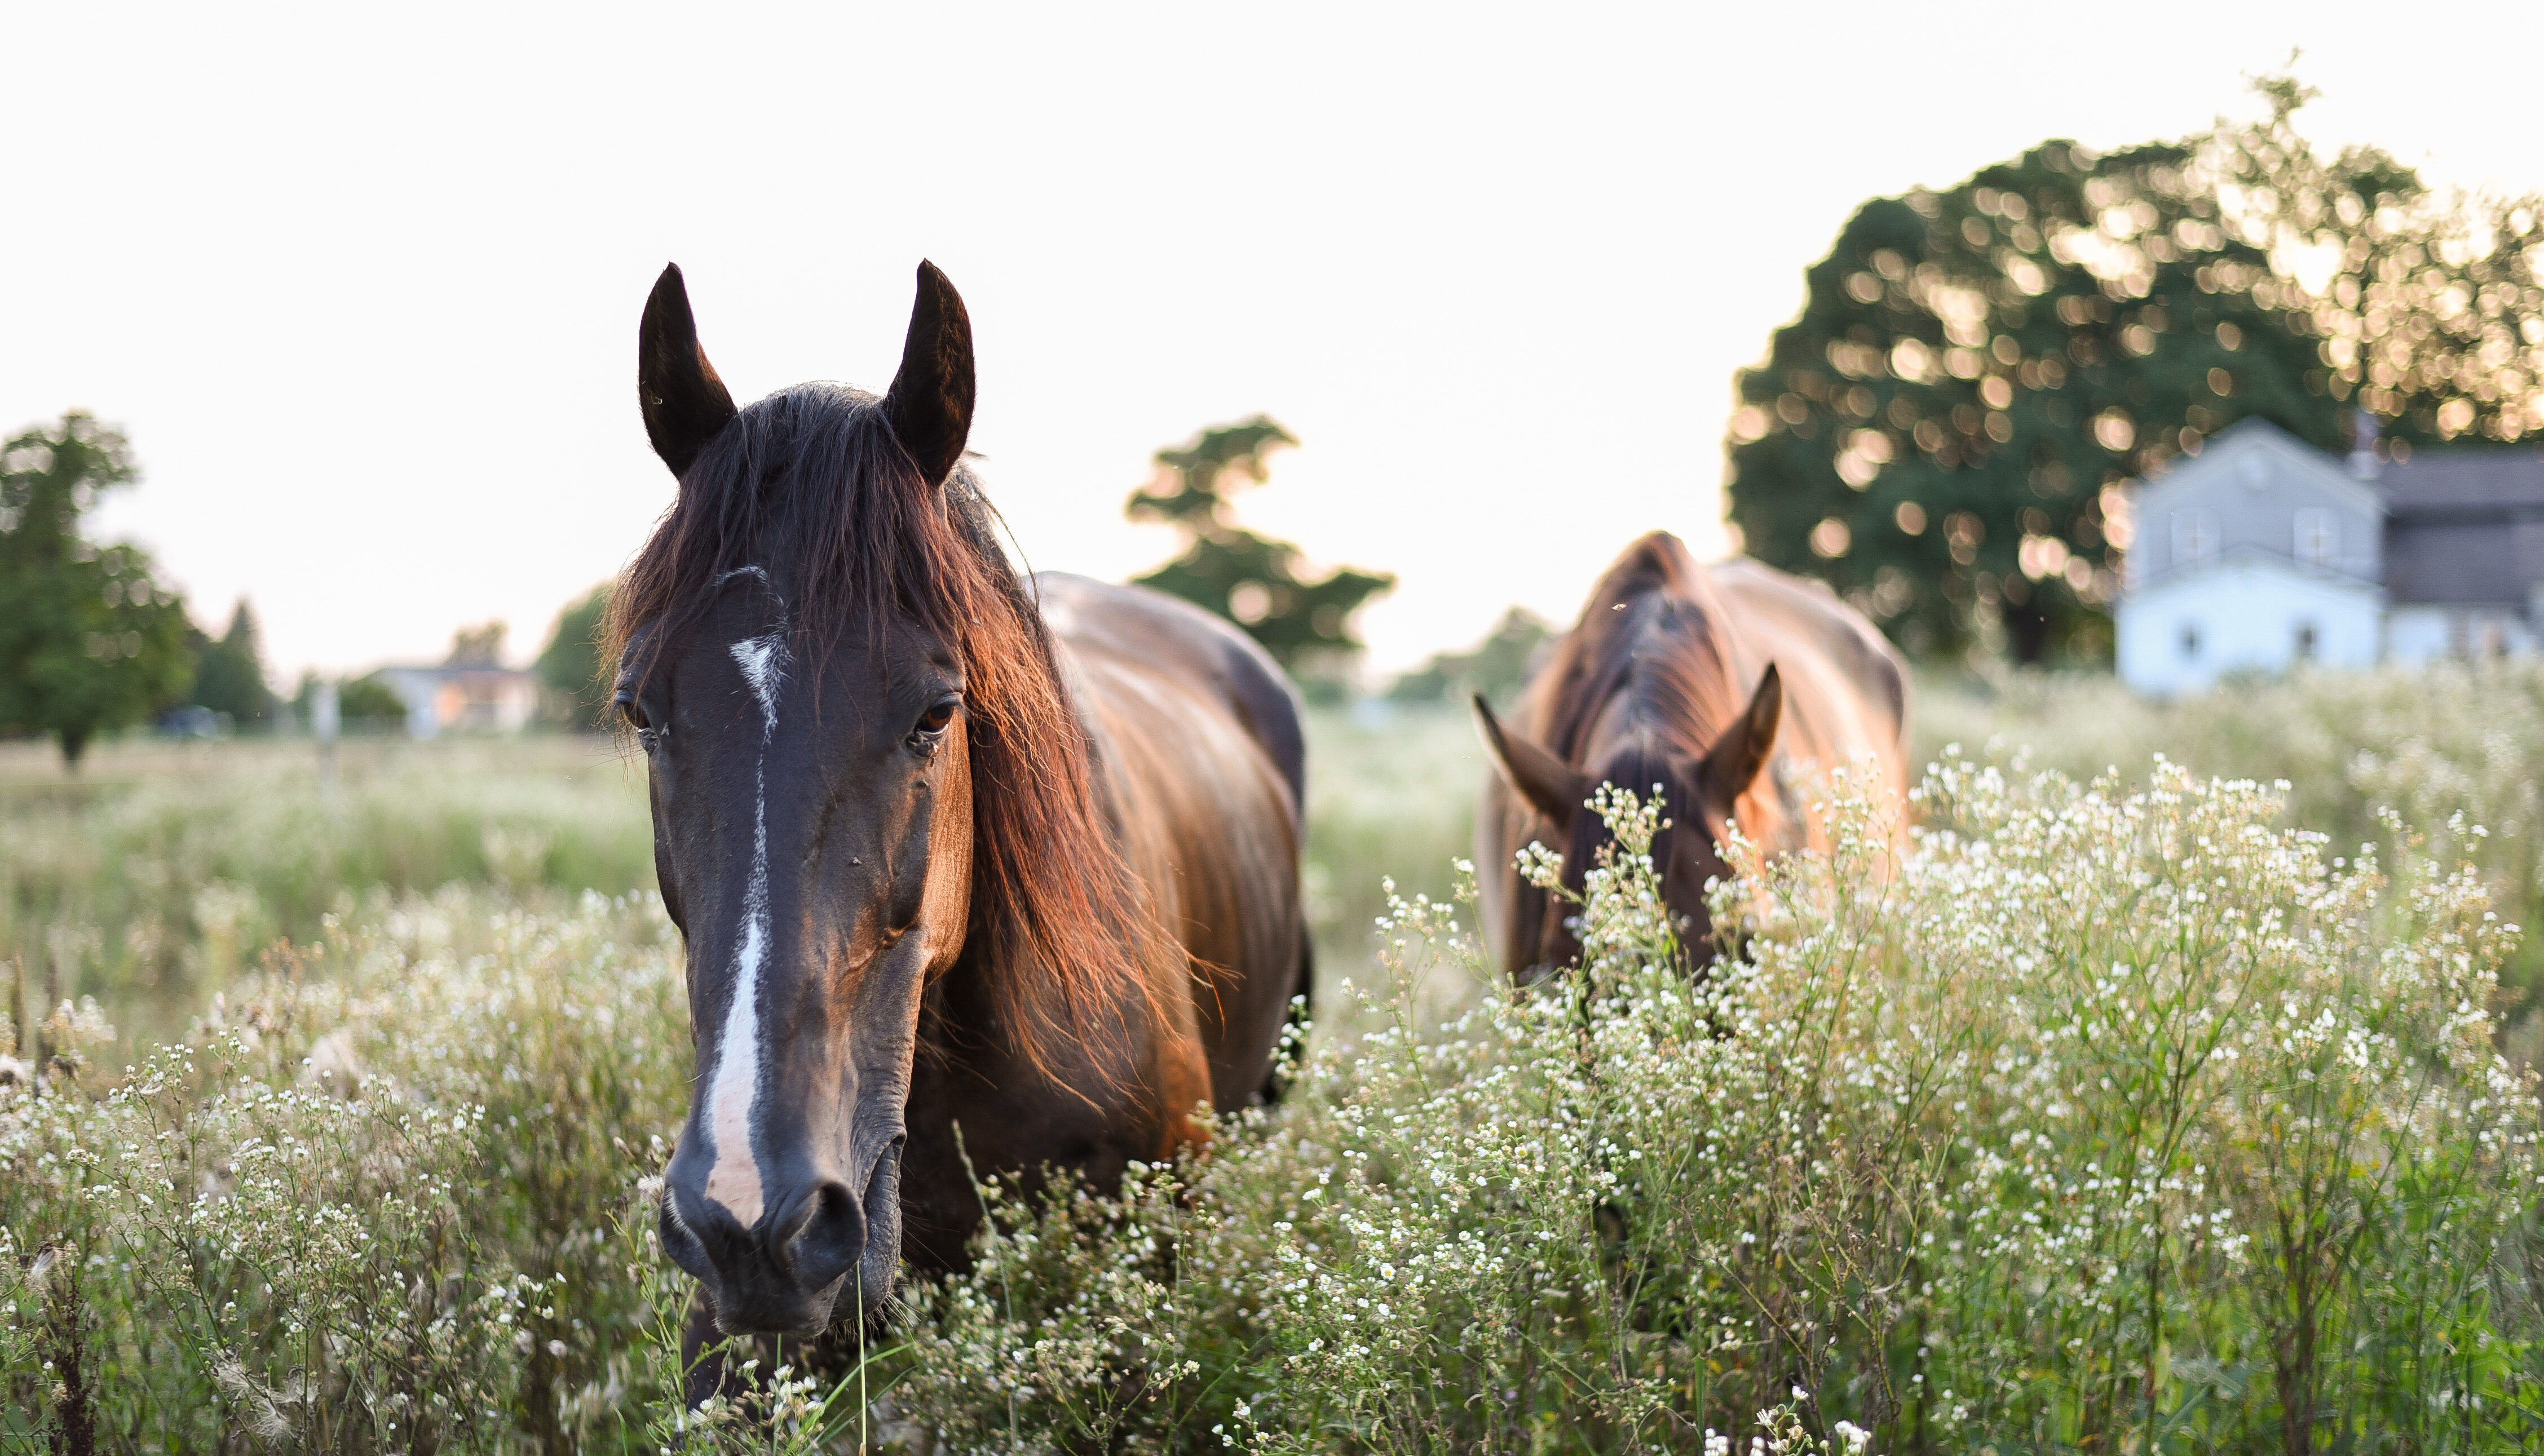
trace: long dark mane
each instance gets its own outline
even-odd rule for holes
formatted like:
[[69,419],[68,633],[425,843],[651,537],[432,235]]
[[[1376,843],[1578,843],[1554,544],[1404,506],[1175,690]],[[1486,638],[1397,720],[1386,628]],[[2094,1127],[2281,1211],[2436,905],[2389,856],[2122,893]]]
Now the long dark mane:
[[[1574,630],[1561,640],[1542,678],[1546,717],[1536,725],[1544,742],[1567,762],[1596,772],[1610,766],[1583,762],[1592,731],[1620,697],[1638,759],[1656,765],[1672,758],[1688,763],[1703,757],[1715,735],[1742,712],[1750,684],[1742,682],[1733,647],[1724,637],[1729,615],[1702,569],[1675,536],[1656,531],[1636,541],[1603,575]],[[1652,780],[1640,775],[1620,785],[1642,793]]]
[[996,542],[994,513],[967,469],[957,469],[941,492],[928,488],[892,430],[878,398],[843,385],[812,382],[776,393],[739,412],[682,474],[675,502],[617,583],[603,636],[604,661],[614,664],[641,628],[659,644],[705,606],[714,581],[753,564],[782,571],[796,585],[789,619],[798,659],[819,665],[848,627],[892,613],[916,620],[957,647],[964,672],[973,812],[973,879],[964,960],[980,973],[1008,1040],[1035,1065],[1053,1071],[1067,1043],[1099,1051],[1156,1019],[1156,990],[1149,970],[1166,950],[1110,831],[1094,788],[1086,733],[1071,705],[1039,609]]

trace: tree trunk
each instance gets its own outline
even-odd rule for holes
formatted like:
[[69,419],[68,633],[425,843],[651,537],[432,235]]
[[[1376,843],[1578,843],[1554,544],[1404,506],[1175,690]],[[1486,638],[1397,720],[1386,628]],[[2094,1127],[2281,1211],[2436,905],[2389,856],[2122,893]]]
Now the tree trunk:
[[66,768],[72,772],[77,772],[91,733],[91,728],[83,727],[65,728],[60,730],[59,739]]
[[2017,661],[2025,665],[2037,665],[2046,654],[2050,622],[2035,598],[2019,603],[2009,599],[2002,603],[1999,610],[2000,621],[2006,632],[2008,649]]

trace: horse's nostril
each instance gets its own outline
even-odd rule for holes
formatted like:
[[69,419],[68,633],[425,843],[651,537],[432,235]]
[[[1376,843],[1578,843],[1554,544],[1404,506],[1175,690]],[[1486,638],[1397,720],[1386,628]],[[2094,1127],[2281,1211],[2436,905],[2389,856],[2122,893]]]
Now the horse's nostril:
[[706,1247],[680,1214],[675,1195],[668,1188],[659,1205],[660,1234],[665,1251],[678,1267],[702,1280],[709,1277],[711,1261]]
[[803,1200],[797,1226],[785,1245],[787,1259],[801,1287],[809,1291],[823,1289],[855,1267],[865,1249],[866,1221],[855,1194],[841,1182],[824,1181]]

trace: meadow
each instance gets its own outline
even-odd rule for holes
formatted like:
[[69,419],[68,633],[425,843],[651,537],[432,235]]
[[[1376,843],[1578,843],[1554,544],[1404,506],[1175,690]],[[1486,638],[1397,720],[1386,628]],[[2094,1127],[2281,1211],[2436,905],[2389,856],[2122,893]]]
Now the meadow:
[[350,743],[326,785],[306,743],[107,744],[74,782],[26,744],[0,752],[0,1450],[2519,1450],[2544,1440],[2534,951],[2544,671],[2507,664],[2241,683],[2179,706],[2144,705],[2099,679],[1936,679],[1920,696],[1918,832],[1895,862],[1877,812],[1829,781],[1836,851],[1746,871],[1719,898],[1743,952],[1694,985],[1678,975],[1635,845],[1654,807],[1614,802],[1624,851],[1593,880],[1578,973],[1527,994],[1506,993],[1479,962],[1457,886],[1481,761],[1462,713],[1406,709],[1322,712],[1312,724],[1309,884],[1322,982],[1289,1101],[1231,1119],[1209,1158],[1145,1172],[1116,1197],[1010,1195],[969,1277],[909,1289],[891,1340],[845,1378],[774,1371],[758,1410],[680,1412],[676,1328],[686,1285],[654,1247],[648,1198],[684,1106],[689,1060],[677,943],[653,895],[642,776],[603,739]]

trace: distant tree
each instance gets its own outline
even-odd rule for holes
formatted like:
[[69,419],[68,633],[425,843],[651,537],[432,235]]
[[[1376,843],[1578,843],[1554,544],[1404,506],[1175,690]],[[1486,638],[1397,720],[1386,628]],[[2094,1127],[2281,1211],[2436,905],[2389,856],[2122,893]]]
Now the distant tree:
[[278,703],[266,677],[258,628],[247,600],[239,599],[224,635],[219,640],[205,640],[197,651],[191,700],[203,707],[227,715],[240,726],[270,721]]
[[2105,154],[2053,140],[1951,188],[1867,202],[1810,270],[1802,315],[1774,336],[1767,362],[1740,377],[1726,475],[1731,514],[1753,556],[1826,578],[1913,651],[1983,645],[2025,661],[2107,655],[2117,560],[2132,531],[2120,488],[2244,417],[2262,416],[2328,451],[2344,448],[2348,401],[2383,416],[2391,449],[2471,433],[2505,441],[2544,427],[2544,291],[2537,279],[2535,204],[2434,197],[2408,168],[2369,148],[2321,161],[2291,119],[2310,94],[2285,77],[2263,82],[2268,116],[2190,138]]
[[503,621],[491,621],[481,625],[457,630],[444,665],[450,667],[500,667],[508,627]]
[[1236,525],[1231,498],[1236,489],[1268,480],[1268,454],[1298,440],[1268,417],[1259,415],[1243,421],[1205,429],[1189,443],[1155,452],[1158,478],[1130,498],[1125,510],[1132,519],[1164,521],[1186,535],[1188,546],[1172,562],[1135,580],[1184,597],[1238,624],[1287,667],[1356,652],[1363,646],[1351,631],[1350,617],[1369,597],[1392,587],[1394,576],[1345,568],[1313,579],[1300,575],[1300,549]]
[[80,519],[105,492],[138,477],[121,433],[76,411],[52,424],[31,427],[0,443],[0,731],[45,733],[58,737],[65,760],[75,766],[95,733],[142,719],[175,701],[189,683],[188,621],[180,594],[156,580],[156,567],[143,551],[127,544],[98,546],[81,536]]
[[1556,633],[1554,627],[1524,607],[1511,607],[1491,632],[1471,651],[1439,652],[1421,666],[1401,674],[1390,688],[1389,697],[1400,702],[1425,702],[1479,693],[1497,703],[1505,702],[1525,683],[1539,649]]
[[587,729],[605,728],[610,696],[600,674],[598,636],[609,600],[610,584],[604,582],[561,610],[533,669],[560,703],[571,705],[569,713],[576,728]]
[[340,689],[339,708],[341,719],[348,724],[361,724],[377,728],[403,725],[408,712],[404,700],[375,673],[346,681]]

